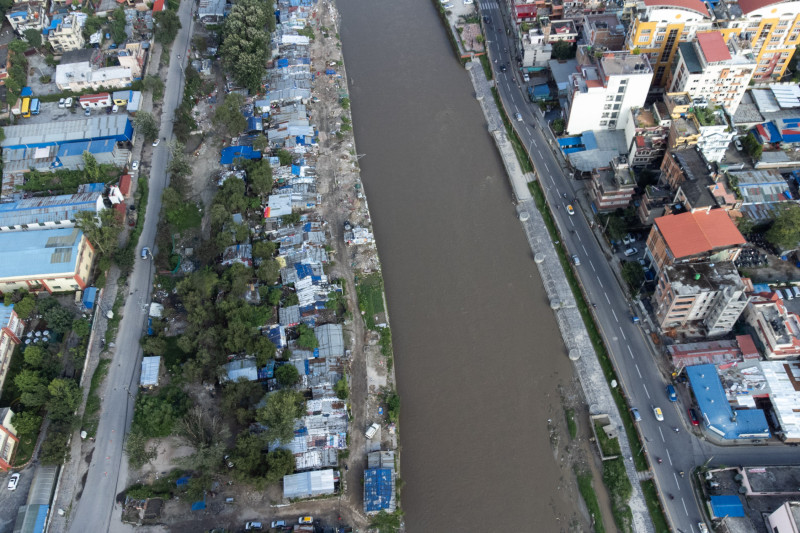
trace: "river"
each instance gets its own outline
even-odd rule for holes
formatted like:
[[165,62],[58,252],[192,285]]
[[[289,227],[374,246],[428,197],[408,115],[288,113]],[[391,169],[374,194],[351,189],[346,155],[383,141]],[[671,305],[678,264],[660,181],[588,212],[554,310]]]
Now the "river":
[[490,524],[496,530],[559,531],[575,521],[575,496],[555,489],[565,481],[550,442],[547,418],[564,417],[558,387],[569,384],[574,376],[522,229],[515,216],[510,187],[465,70],[456,60],[431,2],[402,0],[384,1],[340,0],[341,36],[350,84],[353,120],[362,173],[383,268],[394,342],[396,373],[401,400],[402,504],[409,533],[463,531]]

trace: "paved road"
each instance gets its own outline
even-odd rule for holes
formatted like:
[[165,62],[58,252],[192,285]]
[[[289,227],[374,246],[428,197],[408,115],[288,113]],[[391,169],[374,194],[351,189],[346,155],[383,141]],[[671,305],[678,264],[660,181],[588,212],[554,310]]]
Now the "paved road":
[[[522,121],[512,121],[522,141],[527,147],[570,255],[576,255],[580,261],[577,271],[586,292],[595,306],[595,315],[631,406],[637,407],[642,417],[639,428],[644,437],[646,453],[650,456],[656,483],[664,495],[668,518],[676,530],[697,532],[702,516],[688,477],[680,477],[680,471],[688,473],[695,467],[703,464],[752,465],[786,464],[796,462],[796,451],[784,446],[747,446],[725,447],[715,445],[692,434],[684,404],[669,402],[665,389],[667,381],[658,368],[652,348],[640,326],[630,319],[636,313],[621,289],[606,255],[573,198],[577,196],[574,183],[563,170],[551,150],[553,141],[538,107],[530,103],[510,51],[513,47],[505,32],[505,24],[498,6],[491,2],[481,2],[482,15],[491,17],[491,23],[485,25],[489,50],[499,92],[510,116],[520,113]],[[657,421],[653,412],[654,407],[662,408],[664,421]],[[569,215],[566,208],[570,204],[575,205],[575,215]],[[505,73],[498,68],[504,64],[509,66]]]
[[[127,473],[127,460],[123,451],[124,436],[131,422],[140,369],[141,353],[139,342],[145,323],[154,273],[152,260],[139,258],[141,246],[153,247],[161,205],[161,196],[166,183],[165,169],[169,158],[168,143],[162,142],[153,152],[149,184],[149,195],[144,226],[137,250],[137,261],[129,280],[129,289],[116,341],[116,350],[107,380],[107,392],[104,400],[96,438],[96,444],[83,493],[74,510],[69,530],[78,533],[90,531],[110,531],[119,524],[118,519],[111,523],[115,496],[125,488]],[[191,28],[192,2],[182,2],[179,9],[182,28],[172,46],[173,59],[170,63],[165,89],[160,136],[169,140],[172,136],[172,119],[175,109],[181,98],[183,83],[182,66],[185,62]]]

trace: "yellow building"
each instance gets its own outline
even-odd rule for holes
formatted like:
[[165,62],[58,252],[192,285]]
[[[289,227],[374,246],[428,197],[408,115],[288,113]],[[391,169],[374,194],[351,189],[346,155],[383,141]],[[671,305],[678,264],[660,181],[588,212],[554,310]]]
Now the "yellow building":
[[648,55],[654,71],[653,86],[662,88],[668,79],[671,66],[679,43],[692,41],[698,31],[710,31],[712,27],[711,16],[705,4],[699,0],[644,0],[633,16],[630,30],[626,42],[626,49]]

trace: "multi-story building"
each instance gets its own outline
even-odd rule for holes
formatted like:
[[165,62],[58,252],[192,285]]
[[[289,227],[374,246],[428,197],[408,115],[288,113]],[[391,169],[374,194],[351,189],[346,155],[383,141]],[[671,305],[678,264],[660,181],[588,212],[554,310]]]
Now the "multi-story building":
[[746,309],[744,315],[746,322],[752,327],[756,342],[761,351],[768,360],[794,358],[800,356],[800,317],[796,314],[788,311],[783,302],[775,293],[761,293],[754,295]]
[[15,231],[28,231],[51,228],[57,228],[74,227],[79,212],[91,212],[97,214],[110,205],[122,201],[122,192],[117,192],[108,196],[104,196],[105,183],[81,185],[76,194],[25,198],[18,201],[0,203],[0,232]]
[[616,156],[608,168],[596,169],[592,172],[590,194],[594,207],[601,212],[613,211],[619,208],[625,209],[632,201],[635,191],[636,183],[634,174],[628,163],[627,156]]
[[7,45],[0,45],[0,85],[5,85],[5,81],[8,77],[8,73],[11,66],[10,61],[10,57],[9,50]]
[[117,57],[120,67],[131,69],[131,75],[134,80],[142,78],[142,72],[147,51],[145,46],[146,42],[128,42],[122,47],[118,49]]
[[589,14],[583,16],[582,33],[584,41],[591,46],[601,47],[610,50],[622,50],[625,40],[625,29],[616,13],[605,13],[593,15]]
[[639,198],[637,215],[641,223],[646,226],[651,226],[657,218],[664,216],[667,212],[674,196],[670,191],[665,188],[651,185],[646,185],[643,195]]
[[110,67],[93,68],[89,62],[79,62],[81,63],[61,64],[56,66],[55,82],[59,90],[66,91],[79,92],[89,89],[95,90],[106,89],[116,89],[130,86],[133,81],[132,72],[130,68],[116,66]]
[[645,253],[651,260],[657,271],[667,266],[684,263],[736,261],[746,241],[726,212],[719,208],[666,215],[655,220],[647,239]]
[[628,159],[632,167],[643,167],[651,165],[662,160],[665,151],[671,120],[670,116],[662,117],[657,106],[654,105],[642,108],[630,108],[631,115],[625,127],[626,143],[628,147]]
[[9,406],[0,409],[0,470],[7,471],[11,469],[19,441],[16,430],[11,423],[14,413]]
[[624,129],[630,117],[630,108],[643,106],[647,95],[652,77],[652,70],[646,56],[631,54],[627,52],[593,52],[589,47],[581,46],[578,53],[579,71],[570,76],[570,86],[568,90],[569,114],[567,130],[571,135],[590,130],[604,129],[611,130]]
[[21,343],[23,332],[26,325],[17,315],[13,305],[0,305],[0,391],[2,389],[14,349]]
[[714,109],[709,107],[705,108],[697,108],[695,112],[700,128],[700,134],[696,143],[697,148],[702,152],[706,160],[710,162],[718,162],[722,161],[727,150],[730,146],[737,134],[736,130],[733,126],[730,116],[725,113],[723,109],[719,108]]
[[539,27],[536,27],[531,29],[522,36],[522,65],[524,68],[539,67],[544,67],[551,58],[552,52],[552,45],[547,42],[544,35]]
[[562,41],[573,43],[577,40],[578,35],[578,31],[575,24],[572,20],[556,20],[544,19],[542,22],[542,32],[545,37],[545,41],[551,44]]
[[693,335],[701,335],[712,337],[729,333],[745,308],[749,299],[745,292],[745,287],[734,264],[728,261],[710,263],[706,262],[666,266],[659,273],[657,286],[653,296],[656,318],[662,330],[673,329]]
[[13,29],[18,35],[22,35],[27,30],[31,29],[39,31],[49,25],[49,17],[47,11],[47,1],[29,0],[31,1],[16,1],[6,12],[6,17]]
[[0,232],[0,245],[4,251],[4,260],[0,266],[0,293],[7,293],[19,289],[54,292],[73,291],[86,288],[89,282],[94,255],[94,250],[83,232],[75,227],[67,229],[47,229],[30,232]]
[[739,48],[738,39],[731,39],[726,43],[721,32],[716,31],[697,34],[694,43],[679,43],[678,50],[671,73],[671,82],[668,89],[672,92],[686,92],[692,100],[702,100],[714,105],[723,106],[730,115],[734,115],[756,68],[755,57],[750,50]]
[[667,93],[664,98],[665,103],[671,115],[672,121],[667,142],[668,147],[672,149],[696,145],[708,162],[717,162],[722,160],[726,151],[736,134],[729,117],[721,108],[706,107],[701,99],[691,99],[687,93]]
[[82,49],[85,43],[81,26],[76,15],[72,14],[63,18],[55,19],[51,25],[46,31],[46,38],[55,52],[60,54],[65,52]]
[[712,29],[712,21],[706,4],[699,0],[645,0],[637,3],[637,8],[631,18],[631,24],[626,42],[626,48],[631,51],[635,50],[649,57],[654,72],[653,83],[654,87],[663,87],[667,81],[679,43],[691,41],[698,31],[707,31]]
[[711,192],[714,182],[710,174],[709,166],[700,153],[695,148],[682,148],[678,149],[670,149],[662,160],[660,181],[660,185],[668,187],[673,194],[673,203],[681,205],[687,211],[717,207],[717,203]]

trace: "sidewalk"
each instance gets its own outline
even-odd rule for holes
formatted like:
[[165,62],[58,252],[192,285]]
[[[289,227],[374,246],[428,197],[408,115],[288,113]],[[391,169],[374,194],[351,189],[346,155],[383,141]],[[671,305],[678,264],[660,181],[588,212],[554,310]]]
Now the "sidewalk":
[[[506,136],[502,120],[491,93],[491,84],[486,78],[480,63],[472,61],[466,65],[492,134],[497,143],[517,199],[517,212],[531,246],[538,269],[570,358],[575,364],[576,374],[579,379],[591,414],[608,413],[615,425],[622,426],[621,418],[578,309],[570,286],[565,276],[559,259],[543,219],[527,187],[528,178],[533,176],[522,174],[514,152]],[[649,515],[640,483],[640,476],[631,460],[625,459],[624,464],[633,488],[633,493],[629,503],[633,518],[632,529],[638,532],[653,532],[654,528]],[[623,458],[632,457],[631,447],[624,432],[620,432],[619,439]]]

